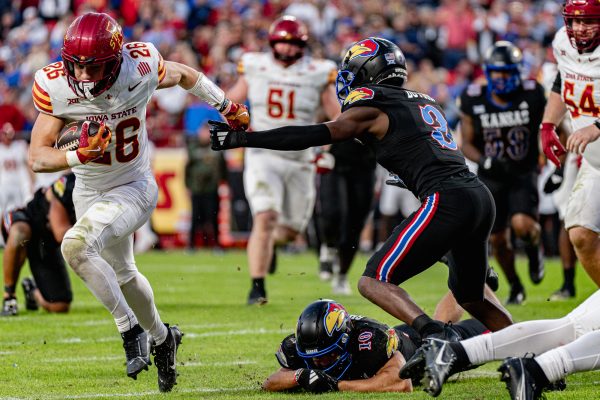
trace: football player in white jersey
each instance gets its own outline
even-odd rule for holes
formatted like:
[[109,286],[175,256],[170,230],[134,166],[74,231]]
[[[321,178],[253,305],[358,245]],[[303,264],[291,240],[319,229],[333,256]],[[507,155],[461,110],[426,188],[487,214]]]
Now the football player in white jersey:
[[[289,125],[303,125],[315,123],[320,110],[324,111],[328,118],[333,119],[341,112],[333,86],[338,68],[332,61],[313,59],[303,54],[308,38],[307,29],[303,23],[290,16],[285,16],[272,23],[269,32],[269,41],[273,52],[243,54],[238,70],[241,75],[236,83],[227,93],[229,98],[238,103],[248,99],[252,113],[251,128],[257,131]],[[312,214],[315,197],[313,154],[311,149],[298,151],[278,151],[252,148],[245,151],[244,187],[253,215],[253,224],[247,249],[249,269],[253,281],[247,304],[265,304],[267,300],[264,281],[273,256],[274,243],[282,244],[295,238],[298,233],[304,230]]]
[[548,158],[558,165],[558,157],[565,152],[555,133],[556,125],[560,122],[566,112],[570,113],[573,128],[573,132],[567,139],[567,151],[583,155],[583,160],[570,196],[565,217],[565,227],[569,233],[569,237],[584,268],[597,285],[600,285],[600,203],[597,194],[597,189],[600,184],[600,137],[600,49],[600,6],[596,1],[578,0],[567,0],[563,10],[566,26],[558,31],[553,42],[554,55],[558,65],[558,73],[544,113],[541,134],[543,149]]
[[[600,176],[600,113],[600,3],[590,0],[567,0],[563,8],[565,26],[556,33],[553,46],[559,72],[545,109],[541,131],[542,146],[545,154],[556,166],[561,165],[558,157],[566,153],[556,134],[556,126],[569,110],[574,131],[567,140],[566,151],[583,155],[583,160],[570,196],[565,217],[565,225],[582,266],[595,283],[600,287],[600,203],[597,196]],[[508,357],[499,369],[513,399],[527,400],[541,398],[542,391],[565,376],[574,372],[600,369],[600,349],[597,344],[600,340],[600,290],[598,290],[563,318],[522,322],[488,335],[483,335],[456,343],[433,341],[423,346],[423,356],[407,363],[412,370],[424,361],[426,381],[423,388],[434,396],[439,395],[443,384],[449,376],[472,366]],[[526,353],[536,354],[536,358],[524,357]]]
[[0,192],[0,214],[7,211],[24,206],[33,194],[32,174],[27,163],[27,158],[28,144],[23,140],[19,140],[15,139],[16,133],[12,125],[7,122],[4,126],[0,126],[0,186],[2,189]]
[[[76,18],[66,32],[62,50],[62,61],[37,70],[32,91],[33,101],[40,113],[33,127],[29,155],[30,164],[35,172],[49,172],[71,168],[77,177],[73,197],[78,222],[63,236],[62,251],[65,259],[90,290],[111,313],[122,336],[127,360],[127,375],[135,379],[138,373],[150,366],[149,349],[153,353],[158,372],[158,384],[161,391],[170,391],[176,382],[176,353],[182,334],[177,327],[163,324],[154,305],[153,291],[148,281],[137,269],[133,255],[133,232],[147,221],[156,205],[158,192],[156,183],[149,165],[148,140],[145,124],[146,105],[156,89],[179,85],[218,109],[233,126],[247,127],[249,116],[245,107],[231,102],[220,89],[203,74],[183,64],[164,61],[152,43],[133,42],[124,44],[122,30],[116,21],[106,14],[88,13]],[[64,124],[75,120],[94,120],[102,123],[97,135],[89,136],[83,125],[78,150],[63,152],[53,146]]]

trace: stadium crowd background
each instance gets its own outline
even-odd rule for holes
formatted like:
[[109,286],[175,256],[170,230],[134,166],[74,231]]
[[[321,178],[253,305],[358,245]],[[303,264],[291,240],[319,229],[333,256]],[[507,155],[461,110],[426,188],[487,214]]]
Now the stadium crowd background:
[[[455,100],[468,83],[483,76],[480,66],[481,55],[496,40],[509,40],[522,49],[524,56],[524,75],[538,79],[543,65],[548,60],[550,44],[554,34],[563,24],[560,1],[462,0],[307,0],[301,1],[237,0],[179,0],[161,1],[139,0],[0,0],[0,129],[14,129],[21,138],[27,138],[37,114],[30,97],[34,71],[48,64],[60,60],[60,51],[65,30],[75,17],[89,11],[108,12],[122,24],[127,41],[149,41],[157,47],[165,59],[178,61],[200,69],[225,89],[235,82],[237,60],[246,51],[269,51],[267,32],[272,20],[283,14],[291,14],[305,21],[310,30],[310,54],[338,62],[344,49],[354,41],[369,36],[381,36],[398,44],[407,57],[409,74],[408,87],[429,94],[442,103],[452,127],[458,122],[458,110]],[[177,87],[158,91],[148,108],[147,127],[150,138],[157,148],[186,146],[186,138],[195,137],[209,119],[218,118],[214,110]],[[242,170],[241,157],[228,155],[228,166],[234,173]]]

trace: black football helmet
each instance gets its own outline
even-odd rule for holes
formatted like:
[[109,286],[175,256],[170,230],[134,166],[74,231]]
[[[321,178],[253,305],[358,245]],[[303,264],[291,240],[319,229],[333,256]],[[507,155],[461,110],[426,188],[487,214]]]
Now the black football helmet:
[[[520,49],[508,41],[498,41],[491,47],[487,51],[484,58],[484,71],[488,84],[488,91],[500,95],[505,95],[513,92],[521,85],[521,67],[523,59],[522,53]],[[510,75],[506,78],[501,78],[491,79],[491,72],[506,72]]]
[[407,74],[405,57],[399,47],[393,43],[385,39],[376,37],[369,37],[353,44],[347,51],[342,60],[339,70],[336,82],[336,93],[341,104],[352,90],[361,85],[385,83],[401,87],[407,79]]
[[340,380],[351,364],[352,358],[347,348],[351,326],[350,316],[342,305],[332,300],[321,300],[312,303],[305,308],[298,320],[296,331],[296,347],[298,355],[303,359],[308,368],[321,370]]

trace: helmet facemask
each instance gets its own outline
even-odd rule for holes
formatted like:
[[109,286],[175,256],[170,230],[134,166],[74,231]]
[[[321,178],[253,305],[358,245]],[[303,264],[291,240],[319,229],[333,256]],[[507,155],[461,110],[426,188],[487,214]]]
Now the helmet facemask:
[[323,371],[337,379],[340,379],[345,373],[349,367],[352,361],[352,357],[347,348],[349,337],[348,333],[343,333],[334,344],[320,351],[314,351],[304,352],[298,348],[297,349],[299,356],[302,357],[308,368],[313,369],[318,369]]
[[[73,57],[63,54],[64,66],[69,86],[75,93],[79,97],[85,98],[89,100],[92,100],[108,89],[116,80],[120,67],[120,62],[116,60],[111,60],[103,62],[86,61],[84,62]],[[75,69],[75,64],[89,66],[103,66],[102,78],[92,80],[78,80],[76,76]]]
[[[308,30],[304,23],[292,16],[286,15],[273,22],[270,27],[268,37],[270,46],[271,46],[274,58],[286,64],[290,65],[294,63],[304,55],[304,50],[307,45],[308,39]],[[298,46],[300,50],[292,55],[282,54],[275,49],[277,43],[286,43]]]
[[[600,43],[600,15],[592,16],[578,16],[564,15],[564,19],[567,33],[572,46],[577,49],[580,54],[593,52]],[[575,21],[581,24],[585,28],[574,29],[573,26]]]
[[[497,95],[502,96],[508,95],[518,89],[521,83],[521,72],[518,65],[513,64],[502,67],[499,67],[490,65],[486,65],[484,69],[487,81],[488,91]],[[503,72],[508,74],[508,77],[502,77],[492,78],[492,72]]]
[[336,92],[338,100],[342,105],[349,94],[351,90],[352,84],[356,76],[351,72],[346,70],[339,70],[336,80]]
[[[91,100],[110,88],[117,78],[120,69],[122,58],[123,35],[121,27],[113,18],[106,14],[92,12],[80,16],[74,20],[68,28],[64,39],[61,54],[63,61],[63,67],[69,86],[77,96]],[[89,73],[94,79],[83,80],[77,78],[76,66],[83,66],[98,70],[102,69],[101,74]]]

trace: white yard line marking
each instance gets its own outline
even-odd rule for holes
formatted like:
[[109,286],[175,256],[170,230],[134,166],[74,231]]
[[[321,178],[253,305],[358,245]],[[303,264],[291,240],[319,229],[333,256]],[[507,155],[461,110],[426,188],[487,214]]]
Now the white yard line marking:
[[[159,396],[162,394],[158,391],[147,391],[145,392],[121,393],[107,393],[72,395],[56,395],[44,396],[45,399],[74,399],[111,398],[132,397],[136,398],[153,395]],[[185,389],[180,389],[182,390],[175,389],[174,393],[207,393],[230,392],[241,392],[256,391],[257,387],[240,387],[236,388],[207,388]],[[28,397],[23,399],[29,399]]]
[[239,361],[217,362],[183,362],[182,365],[184,367],[209,367],[230,366],[247,365],[258,364],[258,361],[246,360],[237,360]]
[[[185,334],[185,339],[192,339],[206,337],[233,336],[246,335],[250,334],[255,335],[286,334],[287,330],[273,329],[266,329],[262,328],[256,329],[238,329],[223,331],[213,331],[196,333],[187,331],[185,325],[182,328]],[[85,339],[78,337],[71,337],[55,340],[41,338],[27,341],[7,342],[0,341],[0,346],[38,345],[41,341],[45,340],[49,344],[53,344],[57,343],[62,344],[81,344],[105,342],[113,342],[122,340],[116,333],[114,336]]]

